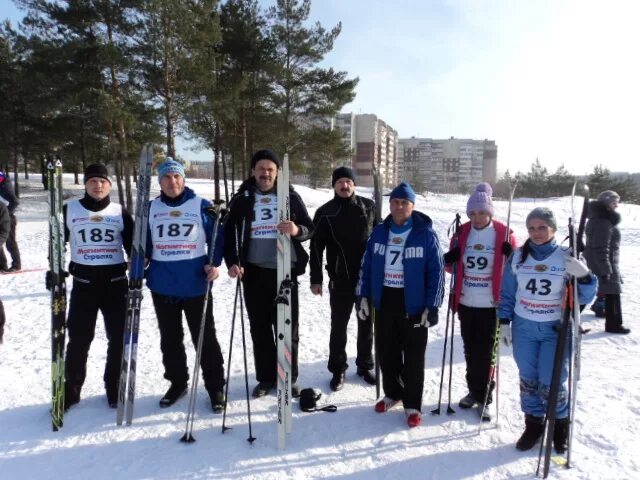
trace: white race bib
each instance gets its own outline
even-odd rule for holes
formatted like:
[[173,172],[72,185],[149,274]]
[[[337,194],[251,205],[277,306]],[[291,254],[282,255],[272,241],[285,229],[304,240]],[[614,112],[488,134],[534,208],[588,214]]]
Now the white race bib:
[[92,266],[121,264],[125,262],[122,240],[122,232],[124,228],[122,213],[122,208],[119,204],[111,203],[101,211],[93,212],[84,208],[79,201],[75,200],[67,203],[67,227],[70,233],[69,241],[70,245],[71,261],[79,264]]
[[403,262],[405,245],[411,229],[408,229],[407,231],[397,234],[390,231],[385,250],[385,265],[383,286],[394,288],[404,288],[404,269]]
[[277,196],[274,194],[263,195],[259,194],[255,194],[254,211],[254,219],[251,224],[250,238],[254,239],[277,239]]
[[520,257],[519,251],[514,257],[512,267],[517,277],[518,287],[516,298],[515,313],[523,318],[535,321],[552,321],[561,320],[565,278],[565,253],[561,248],[557,248],[546,260],[537,261],[530,254],[522,265],[515,263],[515,259]]
[[206,236],[203,230],[201,212],[202,199],[197,196],[176,207],[168,206],[158,198],[152,201],[149,214],[149,221],[151,232],[151,237],[153,244],[152,259],[158,261],[178,261],[198,258],[206,255]]

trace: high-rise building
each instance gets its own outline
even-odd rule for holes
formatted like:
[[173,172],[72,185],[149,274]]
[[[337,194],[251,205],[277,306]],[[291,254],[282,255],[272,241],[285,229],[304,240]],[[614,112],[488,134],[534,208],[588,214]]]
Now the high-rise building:
[[469,190],[474,185],[482,181],[495,184],[497,177],[497,147],[494,140],[459,139],[452,137],[444,140],[413,137],[399,140],[398,171],[399,179],[410,182],[416,190],[428,190],[442,192],[453,192]]
[[397,165],[398,139],[397,131],[373,114],[340,113],[336,118],[335,127],[342,131],[345,144],[354,152],[351,161],[351,166],[356,173],[359,186],[373,186],[372,167],[374,162],[378,166],[384,186],[392,186],[397,183],[398,175]]

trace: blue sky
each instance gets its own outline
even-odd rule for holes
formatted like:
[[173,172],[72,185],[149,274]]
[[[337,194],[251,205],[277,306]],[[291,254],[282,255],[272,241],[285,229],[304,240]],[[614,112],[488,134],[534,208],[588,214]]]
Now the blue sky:
[[[599,163],[613,170],[640,171],[639,152],[634,148],[640,107],[640,64],[636,60],[640,34],[636,24],[640,14],[640,3],[633,0],[483,0],[312,0],[311,19],[328,28],[342,21],[342,33],[324,63],[360,79],[356,99],[342,110],[376,114],[397,130],[401,137],[417,136],[435,138],[459,137],[496,140],[498,147],[498,166],[500,171],[527,171],[536,157],[552,171],[562,164],[573,173],[588,173]],[[16,9],[9,0],[0,0],[0,18],[15,15]],[[210,152],[185,152],[187,158],[210,158]],[[260,0],[264,6],[272,5],[276,0]]]

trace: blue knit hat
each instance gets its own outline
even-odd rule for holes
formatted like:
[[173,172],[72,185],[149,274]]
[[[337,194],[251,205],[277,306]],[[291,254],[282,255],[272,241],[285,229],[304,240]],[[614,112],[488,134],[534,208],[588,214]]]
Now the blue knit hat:
[[183,177],[184,180],[185,176],[185,171],[183,165],[176,161],[170,157],[166,157],[163,163],[157,167],[158,175],[158,179],[160,183],[163,176],[172,173],[177,173]]
[[469,217],[472,211],[483,211],[488,213],[492,218],[494,215],[494,208],[492,202],[492,187],[487,183],[484,182],[477,185],[474,192],[468,200],[466,212]]
[[416,195],[414,191],[410,185],[406,182],[402,182],[393,189],[390,195],[390,200],[397,199],[404,199],[409,201],[414,204],[415,204]]

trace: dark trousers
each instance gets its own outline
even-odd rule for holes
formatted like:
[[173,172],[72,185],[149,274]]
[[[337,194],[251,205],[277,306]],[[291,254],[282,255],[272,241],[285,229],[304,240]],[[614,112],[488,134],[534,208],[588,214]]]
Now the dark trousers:
[[[278,289],[277,280],[277,270],[273,269],[262,268],[251,264],[246,264],[243,279],[245,303],[250,323],[250,331],[252,339],[257,382],[276,382],[277,350],[275,339],[277,334],[277,308],[274,302]],[[291,294],[292,334],[291,344],[292,364],[292,382],[295,383],[298,377],[299,314],[297,277],[293,274],[293,286]]]
[[413,326],[420,323],[421,315],[408,316],[405,311],[403,295],[404,289],[384,288],[381,311],[376,310],[376,332],[375,339],[380,361],[385,396],[397,400],[402,400],[405,409],[411,408],[421,411],[424,380],[425,354],[428,336],[428,330],[426,326]]
[[21,261],[20,254],[16,238],[17,219],[14,214],[10,214],[10,228],[9,235],[6,241],[6,248],[12,259],[12,265],[8,264],[7,258],[2,247],[0,247],[0,269],[7,270],[10,266],[21,270]]
[[621,308],[621,301],[620,294],[605,294],[605,329],[614,329],[622,325],[623,323]]
[[[478,402],[484,402],[491,369],[495,364],[496,343],[499,339],[497,333],[497,316],[495,308],[477,308],[459,305],[458,310],[458,316],[460,320],[460,326],[466,364],[466,378],[468,389]],[[494,389],[495,381],[491,381],[490,392]],[[492,403],[491,392],[488,401]]]
[[[329,347],[329,358],[327,367],[330,372],[335,373],[343,372],[348,368],[346,348],[347,342],[347,329],[353,307],[356,301],[355,290],[342,291],[335,288],[332,281],[329,285],[331,316],[331,327]],[[365,320],[357,319],[357,351],[356,364],[359,369],[371,370],[374,365],[372,354],[373,338],[371,318]]]
[[107,392],[115,398],[118,389],[123,343],[123,335],[126,311],[127,279],[122,278],[112,282],[99,282],[91,283],[74,278],[70,298],[67,324],[69,341],[66,349],[65,372],[67,389],[79,394],[86,377],[86,364],[91,343],[94,338],[98,311],[102,312],[107,338],[107,353],[105,369],[103,378]]
[[0,343],[4,342],[3,341],[4,328],[6,319],[5,318],[5,313],[3,303],[1,299],[0,300]]
[[[152,296],[160,333],[160,344],[162,355],[162,360],[165,371],[164,378],[177,385],[187,385],[189,377],[186,353],[184,343],[184,331],[182,321],[182,313],[184,312],[193,344],[196,349],[200,330],[205,295],[195,297],[181,298],[163,295],[152,292]],[[221,391],[225,383],[224,374],[223,359],[219,343],[217,339],[212,309],[211,296],[206,309],[202,349],[200,361],[205,387],[209,393]]]

